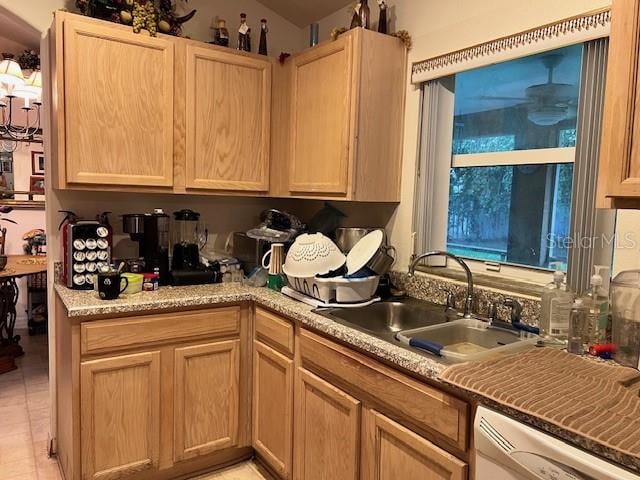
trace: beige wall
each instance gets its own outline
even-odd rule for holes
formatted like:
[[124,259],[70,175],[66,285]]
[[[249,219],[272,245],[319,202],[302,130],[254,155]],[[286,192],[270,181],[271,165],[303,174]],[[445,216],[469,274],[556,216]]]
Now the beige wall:
[[0,0],[0,6],[4,7],[11,12],[41,32],[48,28],[52,20],[52,12],[61,8],[67,8],[74,11],[74,2],[71,0],[31,0],[27,1],[13,0]]
[[623,270],[640,269],[640,211],[620,210],[617,215],[616,236],[617,247],[614,254],[614,263],[613,268],[614,274]]
[[[500,0],[476,1],[468,0],[432,1],[414,0],[389,0],[389,14],[392,30],[406,29],[412,35],[414,45],[409,55],[409,66],[414,62],[532,28],[610,5],[610,0],[535,0],[522,1]],[[392,241],[397,247],[400,255],[399,266],[407,265],[412,251],[411,236],[416,159],[419,125],[418,119],[420,94],[416,88],[408,84],[407,91],[402,188],[402,201],[388,226]],[[332,28],[349,25],[350,15],[344,8],[320,21],[321,39],[327,39]],[[639,247],[616,252],[616,269],[628,268],[632,262],[640,269]],[[640,231],[640,212],[626,212],[619,216],[619,233],[626,233],[631,226]],[[373,8],[372,16],[377,23],[378,13],[377,8]],[[640,246],[640,232],[638,238]]]
[[12,54],[17,57],[28,47],[25,45],[12,39],[0,36],[0,52],[4,53],[8,53]]
[[270,56],[277,56],[282,52],[295,52],[300,50],[305,46],[303,29],[286,20],[255,0],[235,0],[231,2],[223,0],[188,0],[189,8],[194,8],[199,11],[192,20],[185,24],[184,33],[194,39],[205,41],[212,41],[212,33],[210,27],[212,19],[217,16],[226,20],[230,34],[231,46],[237,46],[237,30],[240,19],[240,13],[247,13],[247,22],[252,30],[252,44],[253,52],[257,51],[259,41],[260,23],[261,18],[267,18],[269,30],[268,37],[268,48]]

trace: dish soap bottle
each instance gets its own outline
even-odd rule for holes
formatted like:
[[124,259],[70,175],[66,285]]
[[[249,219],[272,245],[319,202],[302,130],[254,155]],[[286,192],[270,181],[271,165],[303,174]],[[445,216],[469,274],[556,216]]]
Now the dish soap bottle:
[[565,277],[564,273],[558,269],[553,274],[553,281],[546,285],[541,297],[541,312],[540,327],[542,335],[560,340],[567,340],[569,327],[569,319],[574,300],[574,295],[567,291],[566,284],[564,283]]
[[591,278],[591,289],[588,295],[592,300],[597,316],[596,322],[594,343],[610,343],[611,339],[611,321],[609,295],[610,276],[608,275],[609,267],[601,265],[594,265],[594,274]]
[[609,304],[608,293],[603,286],[604,282],[601,272],[609,267],[603,266],[594,266],[594,273],[590,280],[590,289],[582,295],[575,301],[571,310],[568,345],[567,350],[571,353],[582,354],[587,352],[590,346],[595,344],[606,343],[608,339],[609,321]]

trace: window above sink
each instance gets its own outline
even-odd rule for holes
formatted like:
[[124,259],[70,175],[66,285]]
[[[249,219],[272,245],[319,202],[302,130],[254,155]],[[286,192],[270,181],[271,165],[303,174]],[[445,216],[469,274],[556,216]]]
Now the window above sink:
[[[474,272],[521,280],[541,285],[550,281],[549,271],[559,269],[566,272],[578,290],[588,278],[582,278],[595,257],[603,264],[610,264],[612,253],[613,216],[601,212],[601,220],[595,221],[594,195],[596,182],[597,156],[588,152],[597,152],[602,91],[598,86],[604,79],[606,63],[606,38],[546,50],[530,55],[495,63],[487,59],[487,65],[434,79],[422,84],[422,127],[414,219],[414,230],[417,236],[416,251],[445,250],[465,259]],[[577,237],[587,231],[592,246],[576,245]],[[433,260],[427,266],[450,266],[441,260]]]

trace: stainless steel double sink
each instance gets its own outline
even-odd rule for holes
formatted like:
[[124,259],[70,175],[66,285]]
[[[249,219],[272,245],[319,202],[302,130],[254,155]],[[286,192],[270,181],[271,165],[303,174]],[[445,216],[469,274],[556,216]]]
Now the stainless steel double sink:
[[[323,308],[315,310],[315,312],[346,326],[359,330],[395,344],[426,355],[436,354],[453,361],[467,361],[489,353],[504,351],[512,352],[536,343],[538,336],[521,332],[506,325],[495,326],[481,320],[465,319],[445,311],[445,307],[428,302],[409,298],[398,301],[388,301],[376,303],[364,307],[348,308]],[[439,347],[434,351],[432,344]],[[410,346],[408,338],[413,338]]]

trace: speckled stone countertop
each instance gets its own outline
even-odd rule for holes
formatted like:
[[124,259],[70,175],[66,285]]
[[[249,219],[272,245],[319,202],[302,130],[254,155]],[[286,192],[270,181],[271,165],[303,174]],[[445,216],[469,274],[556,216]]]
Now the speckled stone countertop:
[[[332,337],[380,359],[432,382],[442,384],[439,376],[448,366],[436,358],[420,354],[338,323],[330,319],[312,312],[312,307],[265,288],[248,287],[236,283],[211,285],[176,287],[164,287],[155,292],[145,292],[132,296],[124,296],[112,301],[101,301],[94,292],[71,290],[61,285],[56,285],[55,289],[67,309],[69,317],[79,318],[86,320],[110,316],[161,311],[167,309],[203,307],[219,304],[251,301],[299,322],[303,325]],[[611,460],[636,472],[640,472],[640,459],[631,458],[559,427],[471,392],[449,385],[448,387],[470,401],[484,405],[549,433],[594,454]]]
[[202,307],[220,304],[250,301],[270,309],[299,322],[303,325],[335,338],[405,370],[430,380],[437,380],[437,376],[446,368],[445,364],[436,358],[420,354],[393,344],[355,329],[345,326],[325,317],[312,312],[313,307],[289,298],[282,294],[263,288],[248,287],[237,283],[227,283],[211,285],[172,287],[164,287],[154,292],[144,292],[131,296],[123,296],[113,301],[103,301],[92,291],[75,291],[58,284],[54,286],[70,317],[77,317],[87,320],[109,316],[156,311],[167,309]]

